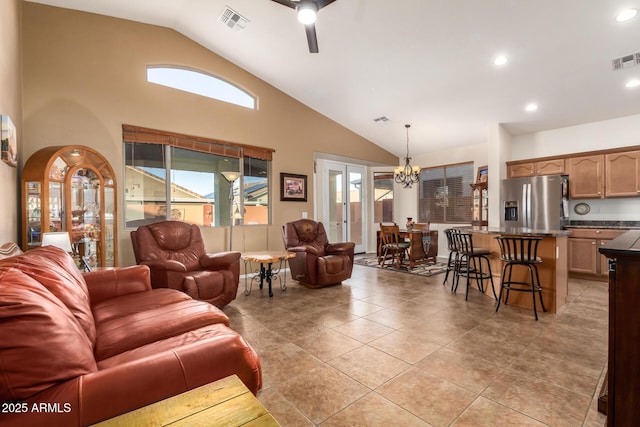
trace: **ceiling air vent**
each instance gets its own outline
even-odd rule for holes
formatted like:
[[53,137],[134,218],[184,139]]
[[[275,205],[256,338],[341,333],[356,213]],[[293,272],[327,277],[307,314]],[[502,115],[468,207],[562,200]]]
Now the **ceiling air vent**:
[[230,28],[239,31],[244,29],[250,21],[226,5],[222,13],[218,19],[218,21],[226,25]]
[[385,116],[380,116],[382,117],[375,118],[374,121],[375,122],[380,124],[389,122],[391,120]]
[[640,51],[620,58],[615,59],[612,61],[613,69],[616,70],[624,69],[632,67],[636,65],[640,65]]

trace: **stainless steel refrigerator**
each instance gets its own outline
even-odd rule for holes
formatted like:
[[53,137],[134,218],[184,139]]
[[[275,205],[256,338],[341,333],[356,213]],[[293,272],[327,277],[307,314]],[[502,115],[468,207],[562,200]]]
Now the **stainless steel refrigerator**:
[[568,176],[556,175],[522,178],[514,178],[501,181],[500,197],[501,201],[501,227],[538,230],[560,230],[568,220],[569,214],[568,191]]

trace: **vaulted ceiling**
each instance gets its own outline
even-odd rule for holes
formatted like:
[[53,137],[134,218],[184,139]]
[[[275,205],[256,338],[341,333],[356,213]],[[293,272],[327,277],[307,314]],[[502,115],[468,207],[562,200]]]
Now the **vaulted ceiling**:
[[[597,121],[640,113],[640,87],[626,89],[625,84],[632,79],[640,79],[640,53],[636,64],[627,58],[620,70],[614,70],[612,60],[640,52],[640,15],[623,23],[616,21],[617,13],[626,8],[640,8],[639,0],[337,0],[319,11],[316,24],[319,53],[309,53],[304,26],[297,21],[295,11],[269,0],[37,0],[41,3],[170,27],[255,75],[321,113],[400,157],[404,156],[406,147],[405,123],[411,124],[410,145],[412,154],[484,142],[488,125],[502,122],[513,135]],[[249,21],[242,30],[230,28],[218,20],[227,6]],[[493,62],[498,55],[505,55],[509,62],[498,67]],[[531,103],[539,105],[536,111],[526,111],[525,106]]]

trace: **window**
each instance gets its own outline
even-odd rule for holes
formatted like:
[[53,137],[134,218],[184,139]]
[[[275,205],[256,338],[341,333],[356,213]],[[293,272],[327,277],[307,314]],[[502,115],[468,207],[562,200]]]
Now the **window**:
[[394,179],[393,172],[374,172],[374,222],[378,223],[385,222],[393,222],[393,200],[394,196],[393,191]]
[[255,109],[256,101],[255,97],[233,85],[223,80],[208,74],[202,72],[176,67],[155,66],[151,67],[147,67],[147,81],[153,83],[222,101],[248,108]]
[[470,223],[472,219],[472,193],[470,185],[475,181],[473,163],[460,164],[433,168],[425,168],[420,171],[419,204],[419,221],[435,223]]
[[[269,198],[271,149],[232,144],[124,125],[123,132],[125,159],[125,227],[134,227],[168,219],[179,220],[202,226],[228,226],[233,215],[234,224],[268,224],[270,219]],[[240,171],[243,175],[235,182],[232,192],[227,181],[222,174],[226,171]]]

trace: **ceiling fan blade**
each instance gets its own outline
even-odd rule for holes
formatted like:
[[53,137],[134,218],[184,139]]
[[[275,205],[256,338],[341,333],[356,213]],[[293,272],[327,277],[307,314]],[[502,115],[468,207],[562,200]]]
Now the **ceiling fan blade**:
[[337,0],[315,0],[315,2],[318,7],[318,9],[321,9],[327,6],[336,1]]
[[293,9],[296,9],[297,5],[298,4],[290,0],[271,0],[277,3]]
[[316,33],[314,24],[308,24],[310,25],[305,25],[305,27],[307,38],[310,53],[318,53],[318,45]]

